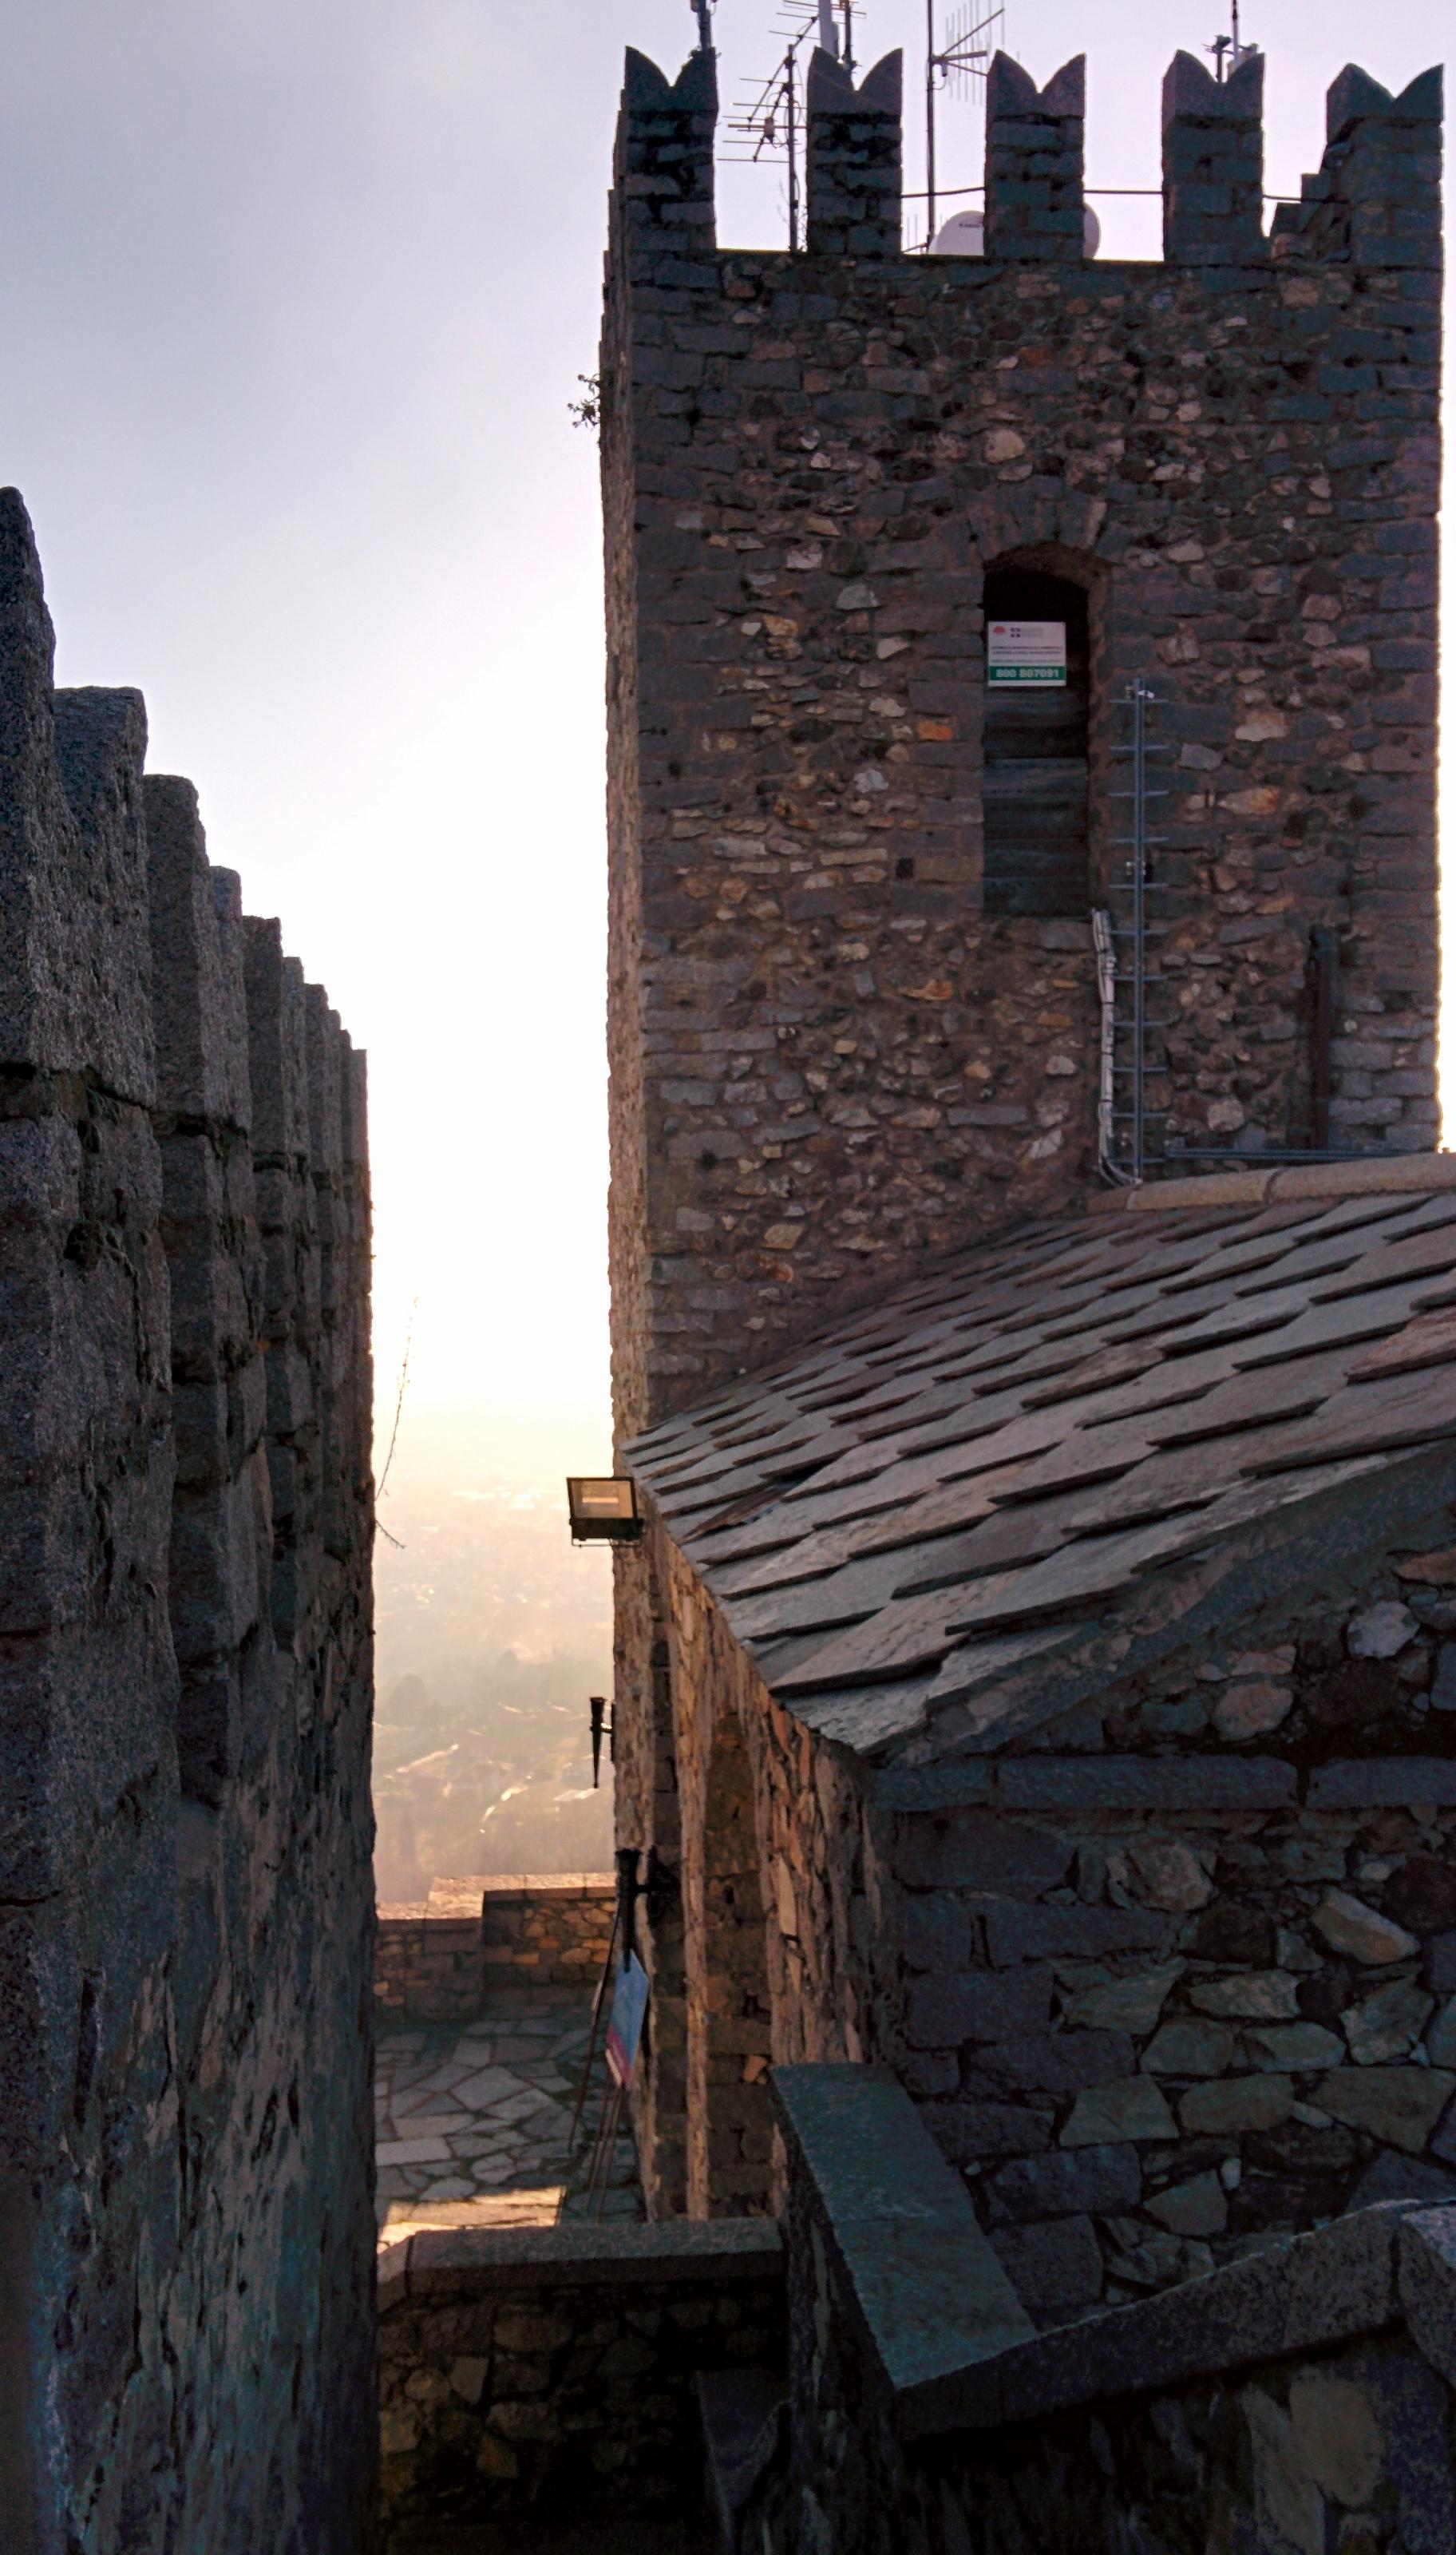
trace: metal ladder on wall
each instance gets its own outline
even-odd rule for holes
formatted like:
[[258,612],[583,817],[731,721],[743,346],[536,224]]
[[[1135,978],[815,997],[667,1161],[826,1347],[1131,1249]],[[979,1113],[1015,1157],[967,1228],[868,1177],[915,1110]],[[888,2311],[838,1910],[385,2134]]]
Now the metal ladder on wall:
[[1149,1010],[1163,980],[1155,963],[1156,945],[1169,926],[1152,911],[1158,897],[1149,858],[1161,839],[1149,829],[1149,805],[1170,791],[1149,786],[1150,758],[1169,750],[1150,739],[1151,714],[1159,698],[1141,674],[1131,682],[1119,706],[1127,723],[1125,736],[1115,750],[1131,786],[1112,791],[1113,801],[1130,809],[1130,831],[1115,838],[1115,855],[1107,885],[1108,905],[1092,912],[1101,1014],[1098,1162],[1100,1174],[1114,1186],[1141,1186],[1151,1163],[1165,1158],[1160,1135],[1168,1111],[1153,1104],[1153,1089],[1163,1081],[1168,1067],[1158,1039],[1169,1022]]

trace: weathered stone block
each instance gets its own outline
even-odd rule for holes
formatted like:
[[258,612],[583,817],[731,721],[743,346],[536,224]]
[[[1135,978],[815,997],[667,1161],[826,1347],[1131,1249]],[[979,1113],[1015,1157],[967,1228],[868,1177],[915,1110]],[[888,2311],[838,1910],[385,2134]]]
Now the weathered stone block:
[[1045,2029],[1051,2014],[1051,1980],[1049,1972],[1028,1971],[1008,1979],[976,1972],[956,1978],[919,1978],[911,1984],[907,2002],[907,2036],[913,2047],[950,2048],[968,2040],[991,2042]]
[[1027,2222],[1088,2213],[1099,2214],[1135,2208],[1142,2196],[1143,2174],[1137,2146],[1126,2143],[1057,2151],[1001,2167],[984,2185],[989,2216],[993,2225],[1006,2221]]

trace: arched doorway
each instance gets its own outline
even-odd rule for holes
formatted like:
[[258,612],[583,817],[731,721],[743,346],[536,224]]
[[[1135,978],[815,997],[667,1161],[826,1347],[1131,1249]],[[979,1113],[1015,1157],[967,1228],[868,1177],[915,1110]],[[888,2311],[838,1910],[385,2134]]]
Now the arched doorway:
[[699,2218],[768,2214],[772,2207],[773,2129],[768,2081],[771,2052],[771,2007],[754,1784],[741,1720],[725,1698],[718,1705],[712,1730],[697,1851],[686,1857],[687,2041],[687,2214]]
[[[989,914],[1038,916],[1085,915],[1090,908],[1088,788],[1089,623],[1087,592],[1079,584],[1041,570],[1012,565],[989,570],[985,578],[986,671],[983,736],[984,911]],[[1065,645],[1059,665],[1053,655],[1058,630]]]

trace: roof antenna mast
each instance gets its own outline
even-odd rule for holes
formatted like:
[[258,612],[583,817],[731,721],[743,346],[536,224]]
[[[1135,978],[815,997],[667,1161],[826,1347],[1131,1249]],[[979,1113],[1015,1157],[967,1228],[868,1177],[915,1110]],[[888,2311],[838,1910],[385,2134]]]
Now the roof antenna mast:
[[698,52],[710,56],[714,51],[711,29],[711,8],[714,0],[690,0],[698,27]]
[[[796,253],[801,245],[802,190],[800,178],[805,116],[799,61],[801,50],[814,44],[837,61],[848,61],[852,0],[780,0],[783,56],[755,93],[741,100],[727,130],[738,142],[731,156],[745,163],[782,157],[786,162],[789,249]],[[841,44],[838,18],[843,14],[844,36]]]
[[1258,52],[1258,47],[1244,44],[1241,38],[1239,0],[1230,0],[1232,33],[1218,37],[1204,49],[1214,57],[1218,83],[1223,84],[1231,72],[1237,69],[1242,60]]
[[962,96],[978,96],[982,90],[992,55],[1005,38],[1003,0],[962,0],[953,12],[943,43],[936,43],[935,0],[926,0],[926,45],[925,97],[927,247],[936,234],[936,97],[943,89]]
[[[853,0],[817,0],[817,41],[820,49],[834,58],[842,60],[845,70],[852,72],[855,66],[853,48]],[[843,35],[842,44],[835,24],[835,9],[840,9],[843,20]]]

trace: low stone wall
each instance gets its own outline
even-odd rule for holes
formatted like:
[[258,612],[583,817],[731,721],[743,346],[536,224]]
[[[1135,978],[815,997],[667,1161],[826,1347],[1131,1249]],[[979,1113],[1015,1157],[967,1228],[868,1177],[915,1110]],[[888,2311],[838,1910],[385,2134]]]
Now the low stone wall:
[[485,1998],[501,1989],[594,1983],[605,1962],[615,1903],[615,1883],[610,1873],[551,1876],[471,1876],[435,1881],[426,1901],[381,1905],[378,1910],[375,1985],[376,2010],[382,2022],[465,2021],[480,2011]]
[[836,2555],[1024,2555],[1031,2547],[1085,2555],[1134,2544],[1146,2555],[1193,2555],[1209,2546],[1388,2555],[1456,2546],[1451,2445],[1456,2398],[1456,2208],[1388,2202],[1263,2248],[1199,2280],[1038,2336],[952,2172],[946,2167],[901,2089],[881,2070],[807,2067],[777,2071],[774,2089],[789,2154],[790,2427],[789,2463],[761,2490],[740,2541],[748,2555],[832,2545]]
[[566,2508],[580,2521],[596,2502],[668,2516],[692,2512],[701,2501],[704,2456],[693,2382],[698,2372],[784,2361],[784,2263],[778,2229],[766,2223],[676,2223],[423,2233],[382,2251],[379,2283],[383,2486],[386,2528],[425,2517],[446,2523]]

